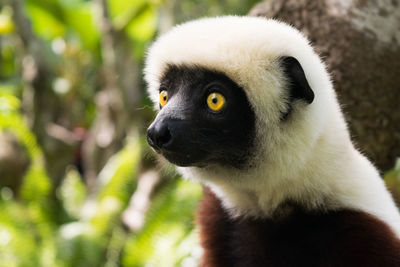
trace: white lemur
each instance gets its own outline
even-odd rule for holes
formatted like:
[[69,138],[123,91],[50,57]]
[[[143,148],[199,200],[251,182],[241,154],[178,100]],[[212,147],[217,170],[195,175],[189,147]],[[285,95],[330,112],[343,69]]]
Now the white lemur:
[[204,249],[202,264],[208,266],[400,266],[400,215],[376,168],[354,147],[329,77],[324,65],[305,37],[294,28],[278,21],[260,18],[231,16],[202,19],[179,25],[159,38],[149,49],[145,67],[145,78],[148,84],[148,91],[159,112],[148,130],[148,143],[178,168],[185,178],[197,181],[205,186],[205,195],[198,212],[201,243]]

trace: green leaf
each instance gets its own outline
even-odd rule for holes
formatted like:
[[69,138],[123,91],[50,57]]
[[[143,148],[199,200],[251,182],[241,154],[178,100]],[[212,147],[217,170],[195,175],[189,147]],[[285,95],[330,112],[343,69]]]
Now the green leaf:
[[61,185],[58,189],[58,195],[65,210],[69,216],[75,218],[79,218],[81,214],[81,210],[87,196],[86,193],[86,188],[79,173],[75,168],[71,166],[67,170],[66,175]]
[[130,37],[136,40],[143,42],[150,40],[153,36],[155,32],[157,24],[157,14],[155,10],[150,6],[148,6],[144,11],[139,14],[138,15],[135,19],[133,19],[127,28],[127,32]]
[[2,90],[6,91],[7,89],[7,87],[2,87],[0,84],[0,113],[4,114],[18,111],[21,106],[21,104],[18,98],[13,96],[8,93],[3,93]]
[[98,196],[96,211],[91,221],[91,222],[99,235],[103,235],[109,233],[112,228],[120,219],[120,215],[125,207],[126,207],[137,184],[136,177],[140,160],[141,150],[139,141],[133,137],[128,139],[127,145],[122,150],[112,157],[110,159],[100,174],[98,179],[101,187]]
[[[107,249],[115,249],[122,246],[119,242],[121,242],[121,232],[114,230],[120,226],[120,219],[123,208],[127,205],[136,185],[136,176],[141,153],[140,145],[138,141],[135,137],[128,138],[127,145],[110,159],[100,174],[98,188],[97,198],[88,198],[86,204],[90,211],[95,210],[93,215],[81,214],[80,220],[66,224],[60,227],[58,235],[58,239],[59,249],[57,254],[62,261],[68,263],[68,266],[103,266],[104,261],[112,252]],[[74,179],[76,184],[76,176]],[[111,258],[116,257],[111,255]]]
[[48,40],[54,39],[54,38],[65,35],[66,31],[66,27],[61,23],[59,19],[56,19],[52,13],[49,13],[49,11],[38,6],[33,4],[28,4],[27,7],[33,26],[34,31],[40,36]]
[[[193,234],[194,228],[194,213],[198,201],[202,194],[201,186],[181,179],[175,179],[167,182],[156,195],[147,214],[145,226],[140,233],[132,236],[126,243],[122,260],[123,266],[143,266],[148,263],[157,266],[176,266],[180,261],[189,256],[198,245],[197,235]],[[191,247],[184,247],[184,244],[191,244]]]
[[96,22],[95,9],[93,3],[82,3],[82,4],[72,7],[65,9],[66,19],[66,24],[78,33],[79,37],[82,41],[83,45],[88,48],[93,50],[97,47],[99,39],[99,30]]
[[14,30],[14,24],[11,17],[12,17],[12,11],[9,7],[5,7],[1,10],[0,15],[0,35],[12,33]]
[[149,1],[147,0],[137,0],[133,1],[119,0],[108,0],[108,3],[110,11],[111,17],[113,18],[126,16],[136,11],[142,5],[147,2]]

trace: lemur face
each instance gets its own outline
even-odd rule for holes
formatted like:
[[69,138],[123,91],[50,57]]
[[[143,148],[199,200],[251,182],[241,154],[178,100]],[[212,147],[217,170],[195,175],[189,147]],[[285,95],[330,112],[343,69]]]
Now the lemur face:
[[238,168],[244,168],[253,151],[255,135],[255,114],[243,89],[222,73],[197,66],[169,65],[161,79],[159,88],[160,98],[159,102],[160,111],[153,123],[149,126],[147,139],[149,144],[169,161],[179,166],[192,166],[203,167],[216,164]]
[[[159,91],[159,101],[160,111],[155,120],[148,129],[148,143],[159,153],[172,163],[182,167],[191,166],[202,167],[217,164],[227,167],[233,167],[239,169],[245,169],[251,165],[249,159],[258,151],[255,146],[256,134],[256,115],[243,88],[221,72],[194,65],[169,65],[160,80]],[[286,79],[285,93],[287,100],[286,108],[280,112],[278,125],[284,123],[292,111],[293,101],[299,100],[309,103],[313,102],[314,94],[308,84],[301,66],[294,57],[280,57],[277,61],[283,77]],[[268,125],[273,129],[277,125]]]

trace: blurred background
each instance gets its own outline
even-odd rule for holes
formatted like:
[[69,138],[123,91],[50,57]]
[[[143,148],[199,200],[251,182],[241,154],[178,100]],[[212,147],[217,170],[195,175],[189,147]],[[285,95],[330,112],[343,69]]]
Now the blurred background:
[[246,14],[254,4],[254,0],[161,1],[129,0],[1,0],[0,6],[0,266],[195,266],[200,253],[194,227],[194,211],[202,193],[201,186],[180,180],[172,167],[164,167],[150,150],[146,142],[146,130],[154,116],[152,105],[146,95],[142,75],[142,68],[146,48],[155,37],[177,23],[200,17],[227,14]]
[[[172,166],[168,166],[149,149],[145,136],[147,127],[155,115],[146,94],[142,74],[143,61],[147,47],[156,36],[166,31],[175,24],[200,17],[228,14],[246,15],[258,1],[252,0],[153,0],[0,0],[0,266],[196,266],[201,253],[194,225],[194,212],[202,194],[201,186],[181,180]],[[352,130],[367,153],[385,171],[388,184],[395,194],[400,187],[400,162],[393,168],[399,146],[397,129],[391,130],[384,127],[397,127],[398,120],[378,121],[386,134],[380,139],[370,140],[372,133],[358,125],[367,125],[365,114],[358,119],[350,115],[348,119]],[[346,104],[350,114],[359,114],[350,108],[360,106],[356,96],[349,96],[339,88],[339,95]],[[274,12],[295,8],[315,10],[314,6],[299,6],[302,1],[286,1],[293,4],[268,7]],[[394,95],[387,95],[395,107],[388,116],[396,116],[399,104],[397,87]],[[329,62],[332,49],[326,55],[321,45],[320,51],[326,57],[335,78],[343,78],[336,72],[335,62]],[[289,12],[291,18],[301,22],[317,16],[296,17],[296,13]],[[267,15],[260,5],[251,11],[255,15]],[[307,24],[294,21],[294,25],[300,29]],[[327,39],[310,37],[313,42]],[[377,126],[372,124],[371,131],[376,132]],[[364,143],[362,136],[369,136]],[[361,110],[371,109],[368,105]],[[393,139],[390,133],[397,133]]]

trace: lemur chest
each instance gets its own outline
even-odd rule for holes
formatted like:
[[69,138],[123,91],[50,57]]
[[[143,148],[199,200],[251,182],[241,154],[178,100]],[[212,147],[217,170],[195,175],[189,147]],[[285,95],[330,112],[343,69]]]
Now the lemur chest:
[[357,266],[400,266],[400,241],[386,224],[374,217],[364,212],[343,209],[329,212],[307,211],[294,204],[285,205],[286,210],[275,218],[265,219],[232,219],[221,205],[219,200],[209,190],[205,190],[205,197],[200,206],[197,219],[200,229],[200,238],[204,251],[202,265],[207,267],[218,266]]

